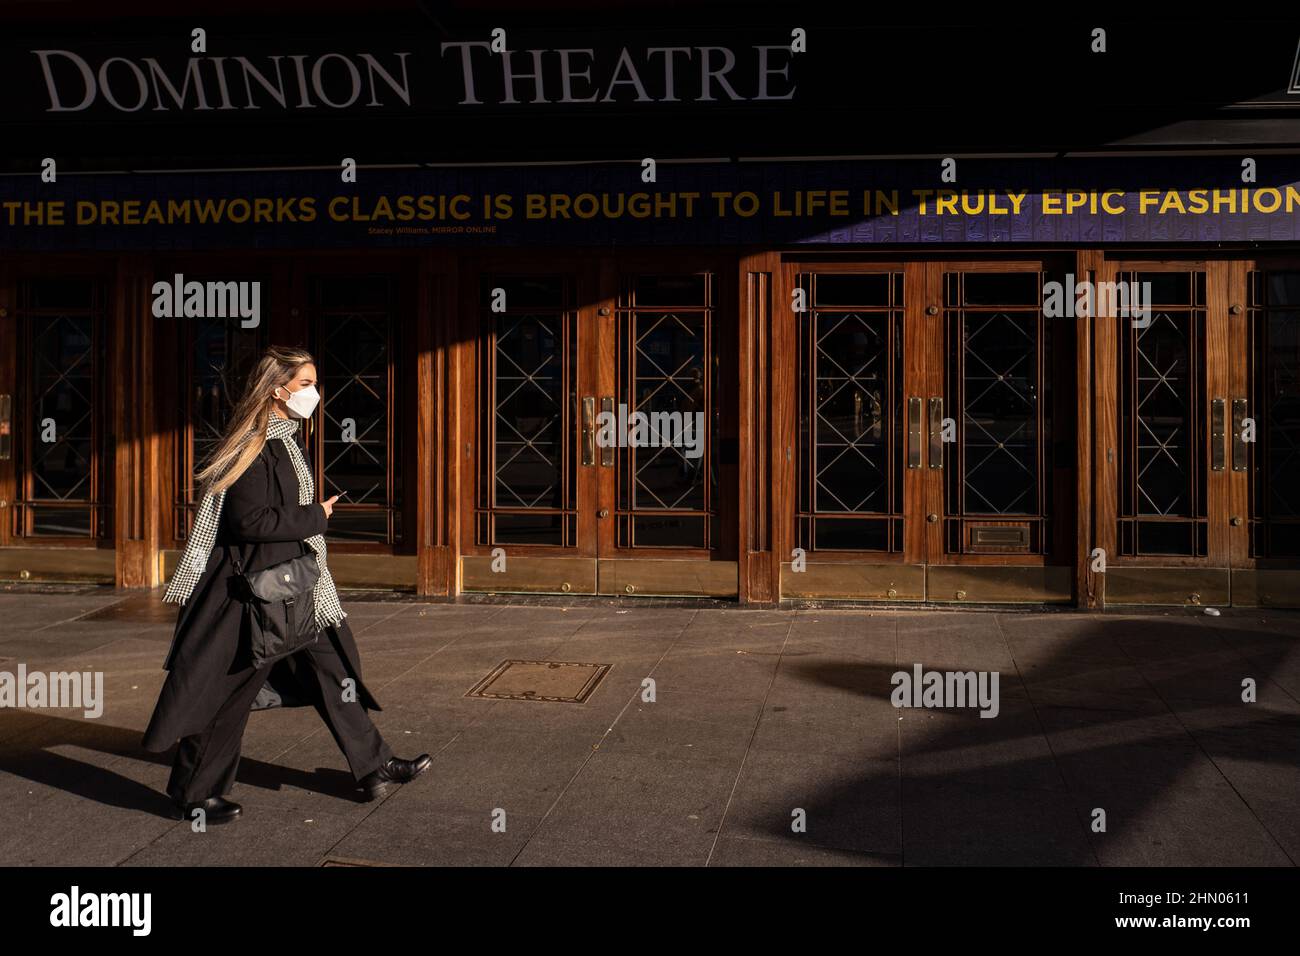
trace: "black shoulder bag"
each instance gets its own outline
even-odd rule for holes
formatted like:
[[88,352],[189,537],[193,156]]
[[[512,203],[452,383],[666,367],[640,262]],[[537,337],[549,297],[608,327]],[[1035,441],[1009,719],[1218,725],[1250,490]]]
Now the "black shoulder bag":
[[304,554],[259,571],[245,573],[232,547],[229,552],[236,574],[244,583],[244,602],[248,612],[251,650],[253,665],[258,668],[316,642],[320,632],[315,620],[315,602],[313,588],[321,575],[316,555],[309,547]]

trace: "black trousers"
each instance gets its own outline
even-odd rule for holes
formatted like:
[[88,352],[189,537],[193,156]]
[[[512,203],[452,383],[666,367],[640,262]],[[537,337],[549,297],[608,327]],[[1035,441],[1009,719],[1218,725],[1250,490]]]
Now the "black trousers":
[[[204,732],[181,738],[166,791],[176,802],[193,803],[230,793],[235,783],[242,739],[252,705],[270,673],[270,666],[259,669],[252,668],[227,675],[225,700]],[[294,655],[295,663],[314,673],[321,692],[314,704],[346,758],[355,779],[360,780],[394,756],[360,701],[344,702],[343,681],[349,676],[343,662],[326,634],[319,641]]]

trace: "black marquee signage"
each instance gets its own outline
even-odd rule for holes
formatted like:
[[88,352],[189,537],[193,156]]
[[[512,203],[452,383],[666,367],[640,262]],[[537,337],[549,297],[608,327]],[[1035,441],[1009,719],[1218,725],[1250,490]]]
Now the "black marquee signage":
[[[50,22],[0,31],[0,172],[23,173],[56,156],[63,171],[322,165],[349,155],[376,164],[610,160],[655,157],[1005,155],[1141,148],[1277,148],[1294,146],[1300,96],[1290,95],[1297,49],[1296,29],[1224,20],[1207,32],[1197,20],[1117,23],[1106,55],[1089,52],[1090,24],[990,18],[967,23],[868,23],[800,17],[796,9],[784,23],[774,15],[686,29],[677,24],[632,24],[570,12],[521,24],[502,14],[499,38],[484,13],[475,26],[378,16],[364,19],[355,34],[305,35],[279,20],[258,34],[245,21],[213,20],[198,51],[185,23],[153,24],[146,36],[130,18],[71,33]],[[1180,63],[1231,63],[1231,69],[1171,69],[1159,49],[1177,50]],[[806,48],[794,49],[796,34],[805,27]]]
[[26,99],[17,105],[23,113],[41,113],[52,120],[81,116],[144,116],[157,120],[160,114],[256,113],[265,118],[280,113],[431,111],[481,107],[624,107],[641,105],[777,103],[794,100],[798,91],[798,59],[787,42],[681,42],[601,38],[601,43],[520,38],[510,49],[495,53],[488,38],[445,39],[429,38],[367,49],[366,45],[303,50],[301,44],[287,44],[269,51],[240,43],[213,55],[180,55],[145,44],[40,46],[10,53],[19,57]]
[[[272,122],[285,114],[433,113],[527,107],[529,111],[722,108],[772,105],[853,111],[980,104],[992,120],[1030,93],[1039,99],[1082,96],[1127,109],[1136,98],[1155,110],[1181,104],[1212,108],[1237,104],[1295,106],[1297,32],[1228,21],[1212,32],[1167,20],[1116,24],[1112,53],[1092,55],[1087,26],[992,20],[963,24],[820,23],[793,11],[788,22],[688,28],[656,26],[511,26],[500,39],[485,29],[436,30],[428,22],[328,38],[227,33],[214,28],[197,53],[186,28],[166,35],[74,36],[60,33],[57,24],[0,32],[0,122],[33,119],[212,117],[231,114]],[[1165,63],[1148,55],[1154,43],[1178,50],[1185,61],[1232,61],[1230,72],[1184,70],[1171,76]]]

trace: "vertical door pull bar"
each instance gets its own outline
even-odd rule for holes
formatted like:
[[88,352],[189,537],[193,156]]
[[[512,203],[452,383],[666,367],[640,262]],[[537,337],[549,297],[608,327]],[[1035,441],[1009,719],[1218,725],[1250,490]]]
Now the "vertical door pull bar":
[[[609,467],[614,464],[615,452],[615,448],[613,444],[607,443],[601,448],[601,467]],[[601,398],[601,412],[613,417],[614,409],[614,400],[609,395]],[[606,421],[611,420],[606,417]]]
[[10,394],[0,394],[0,460],[9,460],[12,456],[12,398]]
[[1248,466],[1248,452],[1247,443],[1243,438],[1244,423],[1247,416],[1248,407],[1246,399],[1234,399],[1232,405],[1232,471],[1237,472],[1246,471]]
[[595,457],[595,396],[585,396],[582,400],[582,441],[581,464],[585,466],[593,466]]
[[942,436],[943,422],[943,397],[930,397],[929,402],[929,469],[943,469],[943,440]]
[[1214,398],[1211,403],[1211,465],[1212,471],[1219,472],[1224,470],[1225,462],[1225,402],[1223,398]]
[[922,439],[922,426],[921,421],[922,415],[921,398],[914,396],[908,398],[908,455],[907,468],[914,469],[921,467]]

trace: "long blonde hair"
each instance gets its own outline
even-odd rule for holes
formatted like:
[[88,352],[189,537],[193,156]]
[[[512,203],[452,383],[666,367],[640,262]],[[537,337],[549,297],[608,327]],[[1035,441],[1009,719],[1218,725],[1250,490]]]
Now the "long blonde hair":
[[288,384],[303,366],[314,363],[314,357],[304,349],[273,346],[266,350],[249,376],[244,392],[234,407],[226,428],[211,456],[195,475],[205,493],[219,493],[235,482],[251,464],[265,445],[267,427],[274,398],[272,394],[277,387]]

